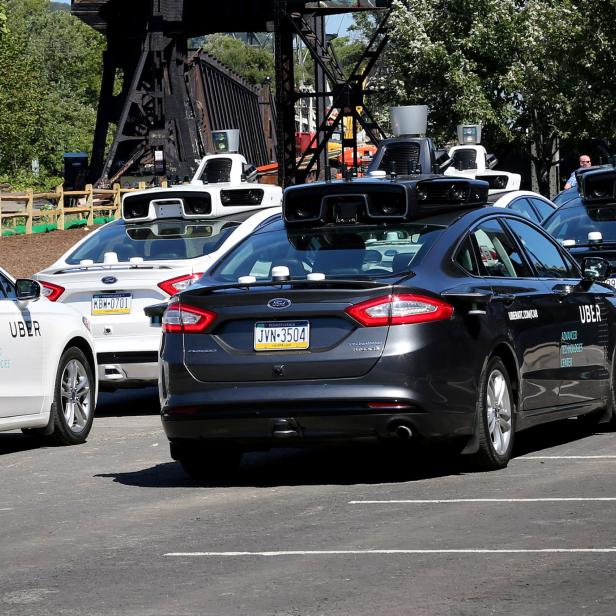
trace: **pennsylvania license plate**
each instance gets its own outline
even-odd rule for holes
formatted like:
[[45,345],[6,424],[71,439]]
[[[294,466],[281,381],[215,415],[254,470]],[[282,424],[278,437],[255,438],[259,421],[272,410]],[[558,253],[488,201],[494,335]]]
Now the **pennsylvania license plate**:
[[275,350],[301,350],[309,348],[309,321],[295,321],[293,322],[264,322],[256,323],[254,327],[254,348],[256,351]]
[[130,314],[131,310],[132,297],[132,293],[118,293],[116,294],[105,294],[93,295],[91,305],[91,315],[102,315]]

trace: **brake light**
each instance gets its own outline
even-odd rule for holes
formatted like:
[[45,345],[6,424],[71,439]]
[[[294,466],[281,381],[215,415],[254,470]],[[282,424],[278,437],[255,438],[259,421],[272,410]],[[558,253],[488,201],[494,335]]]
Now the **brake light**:
[[162,318],[162,328],[165,333],[199,333],[204,331],[216,319],[216,313],[184,304],[179,301],[170,305],[165,311]]
[[171,296],[186,289],[199,280],[203,273],[196,273],[173,278],[158,284],[158,285],[163,291]]
[[42,295],[54,303],[64,292],[66,288],[47,282],[39,281],[42,287]]
[[410,294],[402,294],[385,296],[357,304],[346,309],[347,314],[366,327],[421,323],[433,321],[450,319],[453,313],[453,306],[441,300],[425,296]]

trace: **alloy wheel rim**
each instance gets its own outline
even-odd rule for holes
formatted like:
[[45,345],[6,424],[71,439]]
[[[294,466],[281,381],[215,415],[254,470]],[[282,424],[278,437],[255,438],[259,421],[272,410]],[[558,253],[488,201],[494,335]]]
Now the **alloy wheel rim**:
[[85,427],[88,421],[91,410],[91,395],[89,379],[85,368],[82,363],[74,359],[67,363],[63,371],[61,379],[61,397],[62,411],[67,425],[70,430],[76,433],[81,432]]
[[489,433],[494,450],[498,455],[503,455],[507,452],[511,438],[512,430],[512,418],[511,399],[507,382],[503,373],[496,369],[491,372],[488,380],[487,393],[487,417]]

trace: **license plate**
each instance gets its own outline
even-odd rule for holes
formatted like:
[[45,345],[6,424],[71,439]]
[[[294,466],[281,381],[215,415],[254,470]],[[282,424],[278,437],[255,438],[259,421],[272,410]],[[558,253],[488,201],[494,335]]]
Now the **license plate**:
[[118,293],[116,294],[108,294],[92,295],[91,312],[92,316],[99,315],[129,314],[131,313],[132,295],[131,293]]
[[300,350],[309,348],[309,321],[295,321],[293,322],[264,322],[256,323],[254,327],[254,348],[256,351],[275,350]]

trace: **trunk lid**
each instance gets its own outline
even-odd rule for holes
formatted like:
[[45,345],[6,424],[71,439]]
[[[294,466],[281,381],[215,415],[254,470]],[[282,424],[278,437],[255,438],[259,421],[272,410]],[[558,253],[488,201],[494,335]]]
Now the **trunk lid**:
[[195,273],[191,264],[180,263],[176,266],[153,262],[136,266],[120,264],[109,266],[103,265],[83,267],[77,266],[42,272],[36,276],[39,281],[61,286],[65,289],[57,301],[73,307],[90,320],[94,338],[125,337],[139,337],[145,335],[153,335],[149,320],[144,313],[145,307],[168,299],[170,295],[157,285],[166,281]]
[[[392,293],[393,285],[375,281],[300,281],[281,284],[259,283],[248,289],[230,285],[214,288],[196,288],[183,293],[181,303],[214,312],[217,318],[206,334],[184,334],[184,362],[196,379],[205,382],[220,382],[284,380],[309,380],[358,377],[368,373],[382,355],[388,332],[388,326],[363,327],[344,311],[350,306]],[[285,350],[273,350],[286,344]]]

